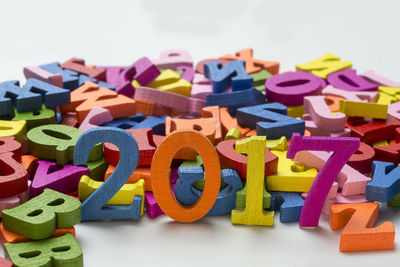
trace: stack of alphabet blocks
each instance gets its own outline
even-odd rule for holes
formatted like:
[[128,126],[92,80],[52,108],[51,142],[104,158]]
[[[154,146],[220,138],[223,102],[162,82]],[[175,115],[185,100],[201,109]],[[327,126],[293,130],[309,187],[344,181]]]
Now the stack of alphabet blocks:
[[207,216],[231,214],[231,224],[274,226],[274,215],[278,210],[280,223],[297,223],[303,228],[317,228],[321,214],[326,215],[333,230],[343,228],[339,247],[341,251],[394,249],[395,228],[390,221],[376,226],[381,202],[395,208],[400,206],[400,96],[400,84],[371,71],[357,72],[350,63],[331,53],[296,66],[296,71],[279,73],[279,62],[254,59],[252,48],[195,63],[187,50],[164,50],[158,59],[140,58],[130,66],[101,66],[85,64],[83,59],[73,58],[61,64],[57,62],[24,68],[25,84],[15,81],[0,82],[0,209],[1,213],[0,238],[7,259],[0,259],[1,266],[83,266],[83,253],[75,237],[75,225],[82,221],[129,219],[139,220],[145,212],[150,219],[165,214],[177,222],[190,223]]

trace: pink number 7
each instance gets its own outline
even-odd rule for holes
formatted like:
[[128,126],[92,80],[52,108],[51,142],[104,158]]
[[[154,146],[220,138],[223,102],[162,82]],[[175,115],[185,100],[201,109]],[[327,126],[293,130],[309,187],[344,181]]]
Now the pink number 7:
[[300,227],[310,228],[318,226],[318,223],[324,202],[333,183],[341,170],[352,154],[356,152],[360,144],[359,138],[345,137],[333,137],[301,136],[295,132],[292,136],[289,147],[287,151],[287,158],[293,159],[297,152],[304,150],[319,151],[328,151],[333,152],[319,172],[311,187],[304,204],[299,221]]

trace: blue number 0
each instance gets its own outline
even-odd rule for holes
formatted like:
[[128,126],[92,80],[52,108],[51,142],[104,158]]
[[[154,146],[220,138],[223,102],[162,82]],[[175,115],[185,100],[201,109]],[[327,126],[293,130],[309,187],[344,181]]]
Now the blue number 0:
[[136,168],[139,157],[139,150],[136,140],[127,131],[112,127],[99,127],[90,130],[81,135],[75,146],[74,155],[74,164],[79,165],[87,163],[89,153],[96,144],[105,142],[114,144],[120,149],[120,160],[116,168],[110,177],[93,193],[82,203],[82,221],[94,220],[117,219],[129,219],[138,220],[140,215],[142,196],[135,196],[131,205],[127,206],[105,206],[108,201],[113,197],[126,182]]

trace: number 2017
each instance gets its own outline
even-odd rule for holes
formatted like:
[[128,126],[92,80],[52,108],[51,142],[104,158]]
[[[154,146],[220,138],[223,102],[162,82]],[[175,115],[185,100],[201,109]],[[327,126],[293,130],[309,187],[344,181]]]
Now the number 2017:
[[[153,192],[159,206],[169,217],[180,222],[192,222],[198,220],[207,214],[213,206],[218,196],[221,182],[220,165],[218,156],[212,143],[202,134],[193,130],[182,130],[174,132],[165,138],[157,148],[151,164],[151,177]],[[120,160],[114,172],[93,194],[82,203],[82,220],[125,219],[134,217],[141,205],[142,198],[136,195],[131,205],[127,206],[106,206],[106,204],[126,182],[137,166],[139,155],[138,145],[135,139],[126,131],[111,127],[98,127],[85,132],[77,141],[74,152],[74,165],[86,164],[90,150],[97,144],[107,142],[116,145],[120,151]],[[334,151],[319,173],[312,186],[305,202],[300,219],[300,226],[307,227],[317,227],[320,213],[327,193],[339,171],[354,152],[359,148],[359,138],[313,137],[304,137],[294,133],[287,154],[288,158],[293,158],[298,151],[307,150]],[[169,175],[170,166],[175,154],[182,148],[193,148],[203,160],[205,175],[205,183],[202,195],[194,205],[190,206],[181,205],[174,196],[171,189]],[[311,194],[316,191],[320,192],[317,194]],[[263,198],[262,194],[258,197]]]

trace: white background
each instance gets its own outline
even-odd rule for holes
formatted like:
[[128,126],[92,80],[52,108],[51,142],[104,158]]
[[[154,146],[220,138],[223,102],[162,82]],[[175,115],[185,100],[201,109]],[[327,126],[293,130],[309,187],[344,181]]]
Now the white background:
[[[294,70],[295,63],[304,63],[329,51],[353,62],[353,67],[360,71],[371,69],[396,81],[400,81],[399,26],[399,1],[254,1],[204,0],[195,2],[189,1],[82,1],[0,1],[0,81],[23,78],[22,71],[24,66],[42,64],[55,61],[64,61],[73,56],[85,58],[88,64],[107,65],[129,65],[142,56],[157,58],[162,49],[185,48],[191,53],[196,62],[202,59],[215,57],[244,48],[253,47],[255,56],[260,59],[281,61],[281,71]],[[319,229],[312,231],[299,229],[298,224],[281,224],[276,215],[274,228],[264,227],[232,226],[229,216],[205,218],[196,223],[182,224],[174,222],[165,216],[150,221],[146,215],[138,222],[126,221],[81,223],[76,228],[78,240],[84,252],[85,266],[248,266],[252,265],[271,266],[382,266],[399,264],[399,235],[396,241],[395,249],[390,251],[355,253],[340,253],[338,249],[341,230],[334,232],[330,230],[327,217],[321,217]],[[383,208],[378,221],[391,220],[397,228],[400,224],[400,210]]]

